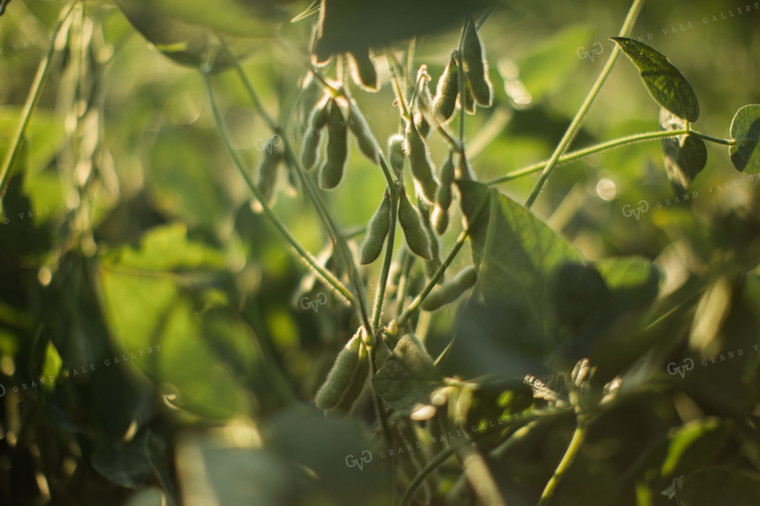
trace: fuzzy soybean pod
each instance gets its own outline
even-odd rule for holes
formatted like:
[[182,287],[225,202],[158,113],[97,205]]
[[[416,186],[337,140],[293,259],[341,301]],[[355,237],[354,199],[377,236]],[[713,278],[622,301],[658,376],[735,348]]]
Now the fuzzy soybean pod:
[[487,107],[492,105],[493,97],[493,88],[488,76],[488,66],[485,56],[483,47],[477,32],[477,29],[472,21],[469,21],[466,26],[462,48],[462,61],[466,78],[470,85],[473,98],[480,104]]
[[277,170],[282,158],[282,153],[275,147],[276,137],[267,143],[260,163],[258,169],[257,187],[262,195],[264,202],[270,205],[273,203],[274,191],[277,179]]
[[348,124],[351,131],[355,137],[360,151],[373,162],[377,163],[377,157],[378,149],[373,136],[366,121],[353,100],[349,100],[349,109]]
[[350,66],[352,78],[356,84],[366,91],[375,92],[379,90],[379,83],[376,70],[368,49],[355,53],[350,53]]
[[465,80],[464,89],[463,93],[460,94],[460,100],[462,100],[462,106],[465,111],[469,114],[475,114],[476,110],[474,98],[472,93],[471,88],[467,80]]
[[433,210],[431,218],[434,227],[437,234],[441,235],[446,231],[449,221],[449,217],[448,210],[452,201],[452,187],[455,177],[455,167],[453,161],[453,153],[450,151],[440,170],[440,185],[436,194],[436,204]]
[[413,122],[408,122],[406,132],[405,152],[409,157],[412,174],[424,198],[429,202],[433,202],[435,197],[438,186],[434,173],[433,165],[430,159],[428,149]]
[[358,362],[352,374],[348,385],[340,397],[333,409],[341,414],[349,413],[351,409],[363,390],[367,378],[370,370],[369,357],[367,348],[362,343],[359,353]]
[[335,406],[343,393],[349,385],[354,371],[359,361],[360,350],[362,343],[360,329],[351,339],[346,345],[338,354],[332,368],[323,384],[317,392],[315,401],[316,405],[319,409],[326,410]]
[[465,291],[474,285],[477,279],[477,274],[474,266],[468,266],[447,282],[433,289],[428,295],[422,303],[420,307],[426,311],[434,311],[444,305],[454,301]]
[[426,230],[421,217],[419,213],[409,201],[405,193],[402,192],[400,199],[398,213],[399,222],[403,230],[406,242],[410,250],[415,254],[426,260],[431,260],[433,257],[430,238]]
[[302,146],[301,157],[302,164],[305,170],[309,170],[316,164],[318,157],[318,153],[321,137],[321,130],[326,124],[328,117],[328,109],[329,101],[322,99],[312,109],[308,119],[304,142]]
[[391,200],[387,191],[373,216],[368,227],[367,233],[361,250],[360,261],[363,265],[369,264],[375,261],[381,253],[385,239],[388,234],[390,226],[391,208]]
[[319,176],[320,186],[324,189],[333,189],[339,184],[342,179],[347,158],[348,144],[346,123],[340,108],[336,102],[332,101],[330,108],[328,125],[329,127],[327,149],[325,162],[321,165]]
[[433,109],[436,114],[446,120],[450,119],[455,109],[457,97],[459,91],[458,74],[458,68],[455,53],[452,53],[450,60],[439,80],[437,84],[435,96],[433,100]]
[[414,119],[415,125],[418,131],[423,138],[427,138],[429,134],[430,130],[430,125],[421,112],[419,111],[414,113]]
[[391,167],[397,177],[398,177],[402,174],[405,157],[404,144],[404,137],[398,134],[395,134],[388,139],[388,154]]

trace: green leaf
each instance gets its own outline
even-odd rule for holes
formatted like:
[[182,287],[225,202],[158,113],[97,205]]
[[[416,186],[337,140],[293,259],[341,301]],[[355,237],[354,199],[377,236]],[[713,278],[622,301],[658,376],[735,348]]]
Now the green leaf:
[[665,477],[676,475],[709,463],[711,459],[715,457],[725,445],[731,434],[733,427],[732,423],[716,418],[706,418],[690,422],[672,431],[668,438],[667,449],[660,468],[660,476]]
[[409,415],[417,404],[425,405],[430,403],[430,395],[435,388],[440,385],[439,377],[429,356],[420,343],[410,335],[403,336],[394,348],[393,353],[384,363],[374,376],[372,381],[378,395],[386,401],[392,408]]
[[[687,190],[690,184],[697,174],[703,170],[707,161],[707,151],[705,143],[702,139],[689,135],[680,136],[661,139],[664,157],[664,164],[667,175],[676,192],[683,192]],[[684,122],[664,109],[660,109],[660,125],[665,130],[679,130],[685,128]]]
[[546,224],[524,207],[502,194],[481,184],[469,181],[457,181],[462,197],[462,207],[469,227],[482,198],[490,198],[490,207],[473,226],[471,237],[474,258],[480,260],[479,286],[487,305],[500,305],[506,297],[521,301],[520,306],[537,322],[543,322],[546,315],[545,303],[549,294],[548,277],[554,267],[565,262],[582,262],[582,256]]
[[91,461],[93,466],[99,473],[113,482],[125,487],[136,488],[144,484],[153,471],[149,460],[147,446],[147,432],[143,432],[127,443],[103,444],[97,447],[92,456]]
[[760,104],[750,104],[739,109],[733,118],[730,129],[731,138],[735,140],[735,144],[729,146],[729,155],[732,162],[737,170],[749,174],[755,174],[760,173],[760,151],[757,147],[760,140]]
[[654,100],[661,106],[680,118],[693,122],[699,118],[699,106],[697,97],[689,82],[677,68],[663,55],[648,45],[633,39],[621,37],[612,37],[612,39],[636,66],[647,89]]
[[317,41],[316,52],[319,59],[324,61],[333,54],[345,52],[360,53],[364,51],[370,46],[383,46],[393,42],[451,29],[460,24],[465,17],[483,10],[494,2],[490,0],[472,0],[468,2],[462,2],[455,0],[418,0],[414,2],[403,0],[387,0],[380,2],[357,2],[353,0],[328,0],[323,3],[322,9],[321,38]]
[[675,480],[675,494],[679,506],[755,506],[760,504],[760,475],[753,472],[725,467],[712,467],[698,470],[684,477]]

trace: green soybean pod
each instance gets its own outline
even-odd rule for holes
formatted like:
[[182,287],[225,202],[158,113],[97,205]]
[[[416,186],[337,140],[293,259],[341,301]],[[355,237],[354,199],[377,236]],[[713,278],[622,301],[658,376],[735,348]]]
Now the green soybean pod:
[[418,131],[423,138],[427,138],[429,134],[430,130],[430,125],[423,115],[419,110],[414,113],[414,119],[415,125]]
[[433,260],[430,238],[423,224],[422,218],[419,213],[409,201],[405,193],[402,192],[399,203],[398,218],[404,234],[407,245],[412,252],[426,260]]
[[449,215],[448,210],[443,209],[439,203],[436,203],[431,216],[432,223],[435,230],[438,235],[442,235],[446,230],[448,226],[449,222]]
[[420,307],[426,311],[433,311],[444,305],[454,301],[465,291],[474,285],[477,279],[477,274],[474,266],[468,266],[462,270],[449,281],[433,289],[428,295],[422,303]]
[[[420,210],[420,215],[422,219],[422,223],[426,230],[430,240],[432,260],[425,262],[425,272],[428,279],[431,279],[442,265],[438,240],[434,232],[430,217],[430,208],[423,206]],[[443,281],[443,276],[439,279],[439,283]]]
[[346,345],[338,354],[332,368],[323,384],[317,392],[315,401],[316,405],[319,409],[326,410],[334,407],[349,384],[354,371],[359,361],[360,348],[362,344],[361,339],[361,329],[349,341]]
[[463,152],[461,155],[460,153],[459,163],[456,167],[455,171],[455,175],[456,179],[467,180],[474,180],[474,176],[467,160],[466,156]]
[[480,104],[486,106],[491,106],[493,99],[493,88],[488,76],[488,66],[485,56],[483,47],[474,24],[471,19],[466,25],[462,49],[462,61],[466,78],[470,85],[473,98]]
[[328,117],[328,108],[329,102],[325,98],[317,103],[312,109],[307,122],[307,127],[304,134],[305,138],[302,146],[301,157],[302,164],[305,170],[309,170],[316,164],[318,157],[318,151],[321,138],[321,130],[326,124]]
[[320,185],[323,189],[332,189],[336,187],[342,179],[347,158],[348,145],[347,144],[347,130],[343,115],[338,104],[333,100],[330,107],[329,120],[328,124],[329,128],[326,158],[320,169],[319,177]]
[[361,264],[365,265],[371,263],[377,259],[381,252],[386,237],[390,228],[391,206],[391,199],[386,191],[382,201],[371,219],[361,251],[360,260]]
[[373,136],[366,121],[358,108],[357,104],[351,99],[349,102],[349,108],[348,123],[349,127],[356,139],[360,151],[373,162],[377,163],[378,148]]
[[349,412],[362,392],[370,370],[369,356],[366,348],[362,343],[359,353],[358,363],[354,369],[347,387],[343,392],[335,406],[334,410],[343,414]]
[[270,205],[273,203],[274,191],[277,179],[277,170],[283,155],[274,145],[279,139],[275,136],[266,144],[261,161],[257,170],[257,186],[263,198],[264,202]]
[[407,123],[406,134],[405,150],[410,160],[410,165],[413,177],[423,196],[427,201],[432,202],[434,201],[438,185],[434,175],[434,171],[427,147],[412,121]]
[[405,155],[404,146],[405,142],[404,137],[398,134],[395,134],[388,139],[388,154],[391,167],[397,177],[400,177],[403,170],[404,162],[406,154]]
[[366,50],[355,53],[349,53],[350,68],[352,78],[356,84],[366,91],[375,92],[380,89],[376,70],[368,48]]
[[450,150],[447,158],[441,166],[440,171],[440,184],[436,196],[436,201],[444,210],[448,210],[450,206],[452,198],[452,194],[451,187],[454,181],[456,172],[453,160],[453,154]]
[[462,101],[462,106],[468,114],[475,114],[476,110],[474,98],[472,93],[471,88],[467,80],[465,80],[464,87],[464,92],[460,94],[460,98]]
[[451,56],[450,60],[446,67],[437,84],[436,91],[433,101],[433,109],[436,114],[448,121],[452,116],[456,106],[457,97],[459,92],[458,69],[456,58],[456,51]]

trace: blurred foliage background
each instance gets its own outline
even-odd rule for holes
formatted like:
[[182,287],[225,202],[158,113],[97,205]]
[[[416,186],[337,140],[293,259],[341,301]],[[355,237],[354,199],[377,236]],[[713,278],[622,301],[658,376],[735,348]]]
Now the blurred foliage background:
[[[307,271],[256,207],[221,143],[199,73],[194,68],[222,32],[270,114],[285,124],[297,147],[305,110],[298,90],[306,73],[314,16],[290,23],[309,3],[157,1],[148,13],[138,0],[77,2],[65,26],[67,37],[51,38],[58,18],[69,3],[54,0],[14,0],[0,20],[0,159],[6,155],[40,61],[55,42],[50,71],[1,206],[0,254],[0,504],[182,504],[203,506],[249,504],[389,504],[389,487],[381,471],[371,397],[367,394],[348,419],[326,419],[313,406],[313,397],[337,353],[359,323],[354,313],[319,284],[303,289]],[[706,465],[726,465],[760,471],[760,448],[756,350],[760,326],[758,182],[731,167],[725,146],[708,145],[708,163],[685,195],[673,193],[664,169],[659,141],[626,146],[559,167],[533,209],[590,260],[637,254],[654,261],[663,273],[660,300],[681,300],[678,319],[651,339],[659,350],[644,361],[634,393],[602,414],[558,493],[556,504],[675,504],[661,493],[676,479]],[[472,170],[485,182],[549,157],[602,67],[629,6],[624,2],[537,2],[503,1],[481,30],[495,90],[495,106],[465,119]],[[691,82],[703,108],[695,129],[726,138],[731,118],[741,105],[760,102],[760,9],[728,0],[646,3],[632,34],[667,55]],[[648,97],[633,66],[620,57],[573,146],[579,147],[638,132],[657,130],[658,107]],[[492,470],[510,504],[534,504],[572,434],[572,418],[561,413],[530,432]],[[226,70],[223,51],[212,84],[233,144],[252,172],[272,136],[233,70]],[[326,198],[342,230],[365,226],[386,187],[382,175],[353,145],[343,186]],[[420,6],[428,22],[419,27],[415,58],[437,80],[457,43],[463,10],[454,1]],[[290,186],[282,172],[274,209],[306,248],[316,254],[328,245],[309,200]],[[397,132],[399,115],[385,64],[379,63],[380,92],[354,94],[378,140]],[[446,366],[452,374],[478,375],[492,350],[476,342]],[[454,311],[433,314],[425,343],[434,357],[446,346],[454,325]],[[523,203],[536,179],[533,175],[498,185],[501,192]],[[379,37],[407,39],[414,27],[380,23]],[[438,485],[445,492],[463,486],[450,466],[444,466]],[[345,460],[372,447],[377,457],[361,471]],[[687,356],[697,365],[687,375],[671,373],[666,364],[682,365]],[[444,159],[446,145],[438,137],[429,141],[435,161]],[[173,47],[172,29],[191,42],[181,48]],[[442,236],[442,251],[456,239],[457,227]],[[364,271],[371,295],[378,272]],[[395,16],[404,2],[389,2],[384,10]]]

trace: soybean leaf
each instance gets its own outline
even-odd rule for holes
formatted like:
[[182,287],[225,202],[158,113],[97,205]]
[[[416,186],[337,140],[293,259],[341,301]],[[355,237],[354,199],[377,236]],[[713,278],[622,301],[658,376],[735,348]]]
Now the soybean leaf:
[[675,480],[675,495],[679,506],[722,506],[726,505],[739,506],[754,506],[760,503],[760,475],[747,471],[725,467],[712,467],[698,470],[684,477]]
[[689,82],[677,68],[663,55],[648,45],[633,39],[622,37],[612,37],[612,39],[628,57],[638,69],[642,80],[655,102],[675,115],[691,122],[696,121],[699,115],[699,106],[697,97]]
[[[455,340],[454,347],[447,357],[446,366],[453,360],[461,362],[457,365],[473,375],[494,373],[508,376],[539,375],[544,372],[543,360],[551,348],[550,339],[549,278],[551,272],[557,265],[568,262],[582,262],[582,256],[542,221],[521,205],[494,190],[473,181],[457,181],[461,196],[462,209],[469,229],[474,260],[479,266],[479,281],[475,291],[483,294],[483,302],[472,300],[457,317],[457,334],[463,338]],[[484,200],[488,202],[486,209],[476,220],[476,215]]]
[[142,432],[130,441],[121,443],[99,445],[92,455],[91,461],[94,468],[101,474],[113,482],[125,487],[136,488],[144,484],[153,471],[149,459],[147,446],[148,432]]
[[410,414],[417,404],[429,404],[430,395],[436,387],[440,385],[439,377],[430,358],[417,340],[410,335],[403,336],[394,348],[393,353],[384,363],[373,378],[373,384],[379,396],[395,409],[406,414]]
[[319,59],[324,60],[333,54],[345,52],[360,53],[370,46],[385,45],[392,42],[449,29],[459,24],[465,16],[480,12],[494,2],[490,0],[472,0],[468,2],[462,2],[455,0],[419,0],[412,2],[405,0],[387,0],[380,2],[357,2],[353,0],[325,0],[322,5],[320,33],[321,37],[316,44],[316,52]]
[[736,141],[733,145],[729,146],[729,152],[730,158],[735,167],[738,171],[750,174],[755,174],[760,173],[760,149],[758,149],[758,144],[760,140],[760,104],[750,104],[739,109],[733,118],[730,129],[731,138]]
[[[703,140],[689,135],[680,136],[661,139],[664,158],[664,164],[667,175],[676,192],[682,192],[687,190],[691,182],[707,163],[707,150]],[[666,130],[676,130],[684,128],[684,122],[664,109],[660,109],[660,123],[662,128]]]

